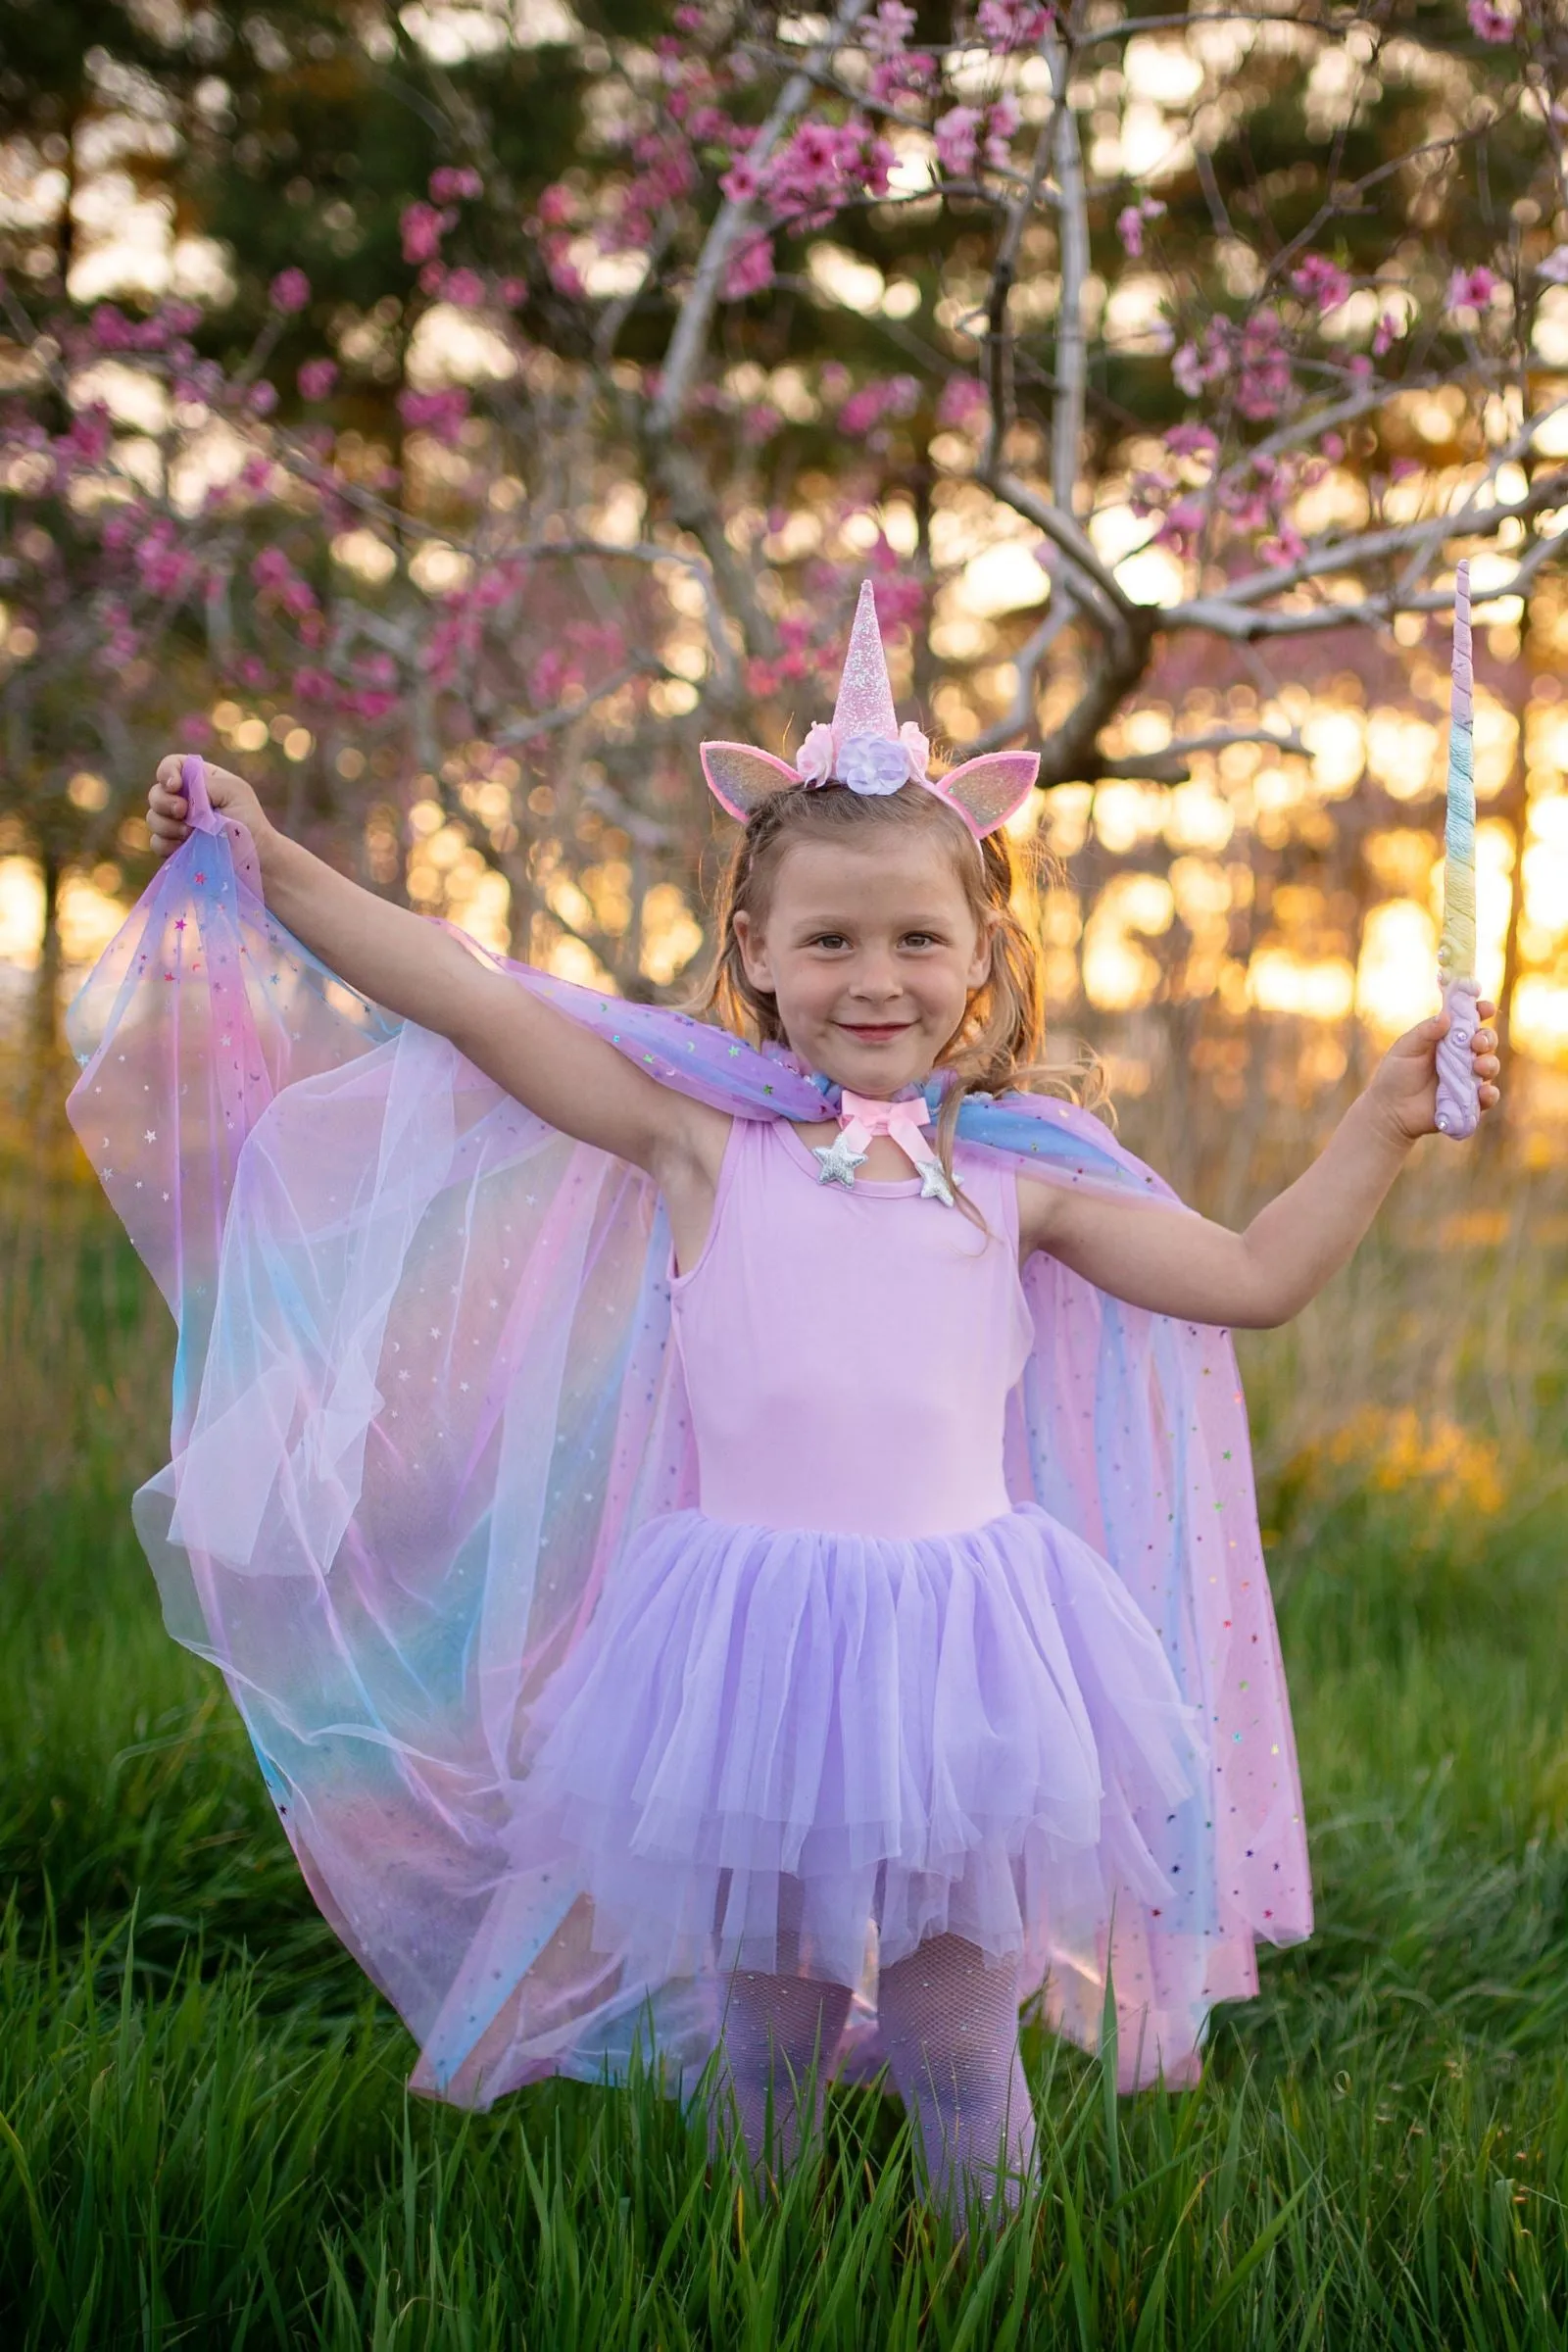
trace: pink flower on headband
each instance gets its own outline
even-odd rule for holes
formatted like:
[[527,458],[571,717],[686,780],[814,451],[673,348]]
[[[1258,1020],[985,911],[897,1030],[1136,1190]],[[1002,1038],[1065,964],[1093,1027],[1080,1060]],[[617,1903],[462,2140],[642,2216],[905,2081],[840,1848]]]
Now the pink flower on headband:
[[913,720],[906,720],[901,726],[898,735],[907,757],[908,775],[912,781],[929,782],[928,769],[930,748],[928,739]]
[[857,794],[874,796],[891,795],[911,779],[909,753],[905,743],[865,733],[849,738],[840,751],[836,771],[841,781]]
[[795,761],[796,771],[807,786],[815,787],[826,783],[833,773],[834,758],[834,740],[832,727],[824,722],[815,722],[807,733]]

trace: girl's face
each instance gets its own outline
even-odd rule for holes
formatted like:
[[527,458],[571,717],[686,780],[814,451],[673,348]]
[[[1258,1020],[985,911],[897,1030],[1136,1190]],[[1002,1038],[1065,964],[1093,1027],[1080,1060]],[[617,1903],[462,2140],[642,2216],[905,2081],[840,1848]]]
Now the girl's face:
[[760,921],[742,909],[734,917],[737,942],[752,986],[774,997],[789,1046],[806,1064],[858,1093],[883,1098],[926,1079],[962,1021],[970,996],[990,975],[991,932],[977,923],[948,849],[932,838],[886,827],[862,847],[801,841],[787,848],[773,876],[770,904]]

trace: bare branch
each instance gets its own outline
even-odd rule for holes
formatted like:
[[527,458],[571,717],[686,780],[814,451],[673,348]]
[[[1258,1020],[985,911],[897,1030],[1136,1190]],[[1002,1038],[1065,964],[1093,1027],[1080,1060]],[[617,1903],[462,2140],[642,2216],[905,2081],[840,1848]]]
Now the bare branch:
[[994,467],[1002,462],[1005,436],[1013,411],[1012,371],[1015,348],[1008,332],[1007,312],[1024,226],[1037,199],[1053,141],[1053,124],[1048,120],[1038,133],[1029,178],[1025,188],[1009,199],[1003,235],[999,242],[988,298],[986,347],[990,378],[991,416],[989,445],[982,463],[984,467]]
[[586,691],[574,701],[497,731],[492,739],[499,745],[514,747],[566,728],[632,680],[647,677],[669,679],[676,674],[653,657],[641,656],[630,661],[610,677]]
[[[1559,472],[1532,489],[1523,499],[1487,508],[1471,505],[1423,524],[1404,524],[1319,545],[1292,565],[1250,573],[1228,585],[1221,597],[1198,599],[1167,609],[1167,626],[1207,625],[1189,616],[1218,607],[1237,609],[1288,592],[1314,579],[1360,568],[1369,564],[1415,551],[1422,560],[1435,544],[1453,538],[1494,536],[1506,521],[1523,520],[1568,504],[1568,473]],[[1387,601],[1390,611],[1414,608],[1402,590],[1396,589]]]
[[1124,622],[1144,610],[1130,600],[1110,569],[1103,564],[1086,534],[1073,517],[1010,471],[999,470],[991,476],[977,475],[989,490],[1034,524],[1058,547],[1092,591],[1091,600],[1102,626],[1115,626],[1118,619]]
[[1042,746],[1040,779],[1043,790],[1067,781],[1092,781],[1101,771],[1098,737],[1124,698],[1139,683],[1147,668],[1158,617],[1154,608],[1133,608],[1125,624],[1102,639],[1100,659],[1074,708]]
[[1049,43],[1054,95],[1054,167],[1059,197],[1060,281],[1058,300],[1054,372],[1059,386],[1052,408],[1052,485],[1054,505],[1068,517],[1076,515],[1076,488],[1084,420],[1084,388],[1087,372],[1087,349],[1082,300],[1089,263],[1089,234],[1077,123],[1068,97],[1069,55],[1059,40]]
[[[1232,641],[1246,642],[1260,638],[1321,634],[1348,627],[1384,625],[1398,612],[1424,613],[1452,612],[1452,588],[1418,594],[1388,593],[1363,598],[1353,603],[1326,605],[1295,612],[1273,612],[1232,608],[1221,599],[1201,600],[1164,610],[1158,624],[1161,629],[1201,628]],[[1534,542],[1507,579],[1488,587],[1471,586],[1471,607],[1526,596],[1537,573],[1550,555],[1568,553],[1558,538],[1541,538]]]

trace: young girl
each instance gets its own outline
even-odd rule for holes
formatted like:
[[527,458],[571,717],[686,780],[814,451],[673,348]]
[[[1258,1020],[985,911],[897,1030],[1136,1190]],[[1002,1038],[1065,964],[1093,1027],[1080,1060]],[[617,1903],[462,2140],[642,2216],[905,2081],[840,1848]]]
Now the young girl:
[[[1296,1768],[1226,1326],[1277,1324],[1344,1265],[1433,1111],[1436,1019],[1396,1043],[1315,1164],[1238,1235],[1186,1211],[1086,1113],[1024,1088],[1043,1041],[1037,950],[1014,916],[1004,820],[1033,785],[1035,759],[1006,753],[931,779],[917,728],[897,726],[869,587],[863,590],[833,725],[812,727],[794,768],[743,745],[704,746],[709,783],[742,822],[720,909],[713,1024],[610,1001],[502,961],[355,886],[275,830],[240,778],[166,760],[149,802],[164,869],[76,1004],[77,1127],[182,1321],[172,1463],[136,1499],[172,1630],[226,1671],[312,1889],[421,2041],[416,2085],[475,2105],[544,2072],[616,2073],[641,2044],[690,2083],[713,2054],[753,2156],[786,2163],[815,2119],[801,2104],[845,2040],[857,1986],[875,2002],[875,2047],[913,2119],[936,2197],[1013,2196],[1032,2169],[1033,2119],[1016,2053],[1021,1999],[1090,2048],[1112,2027],[1121,2084],[1193,2082],[1211,2005],[1255,1991],[1254,1942],[1307,1935],[1311,1904]],[[1489,1105],[1498,1065],[1483,1029],[1475,1064]]]

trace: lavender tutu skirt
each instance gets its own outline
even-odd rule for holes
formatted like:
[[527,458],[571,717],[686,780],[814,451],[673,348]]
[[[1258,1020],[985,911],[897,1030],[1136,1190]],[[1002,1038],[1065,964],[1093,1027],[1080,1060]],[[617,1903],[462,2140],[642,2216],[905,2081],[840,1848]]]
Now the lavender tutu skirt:
[[945,1932],[1022,1963],[1026,1989],[1043,1979],[1051,1936],[1106,1917],[1120,1891],[1157,1905],[1172,1895],[1138,1824],[1164,1816],[1202,1780],[1202,1732],[1197,1711],[1183,1703],[1156,1634],[1103,1559],[1046,1513],[1028,1504],[964,1533],[905,1541],[725,1524],[689,1510],[648,1521],[632,1540],[582,1642],[542,1692],[528,1736],[529,1792],[566,1847],[595,1911],[597,1940],[624,1955],[629,1979],[651,1984],[735,1968],[813,1976],[855,1985],[865,1974],[871,1929],[883,1964]]

